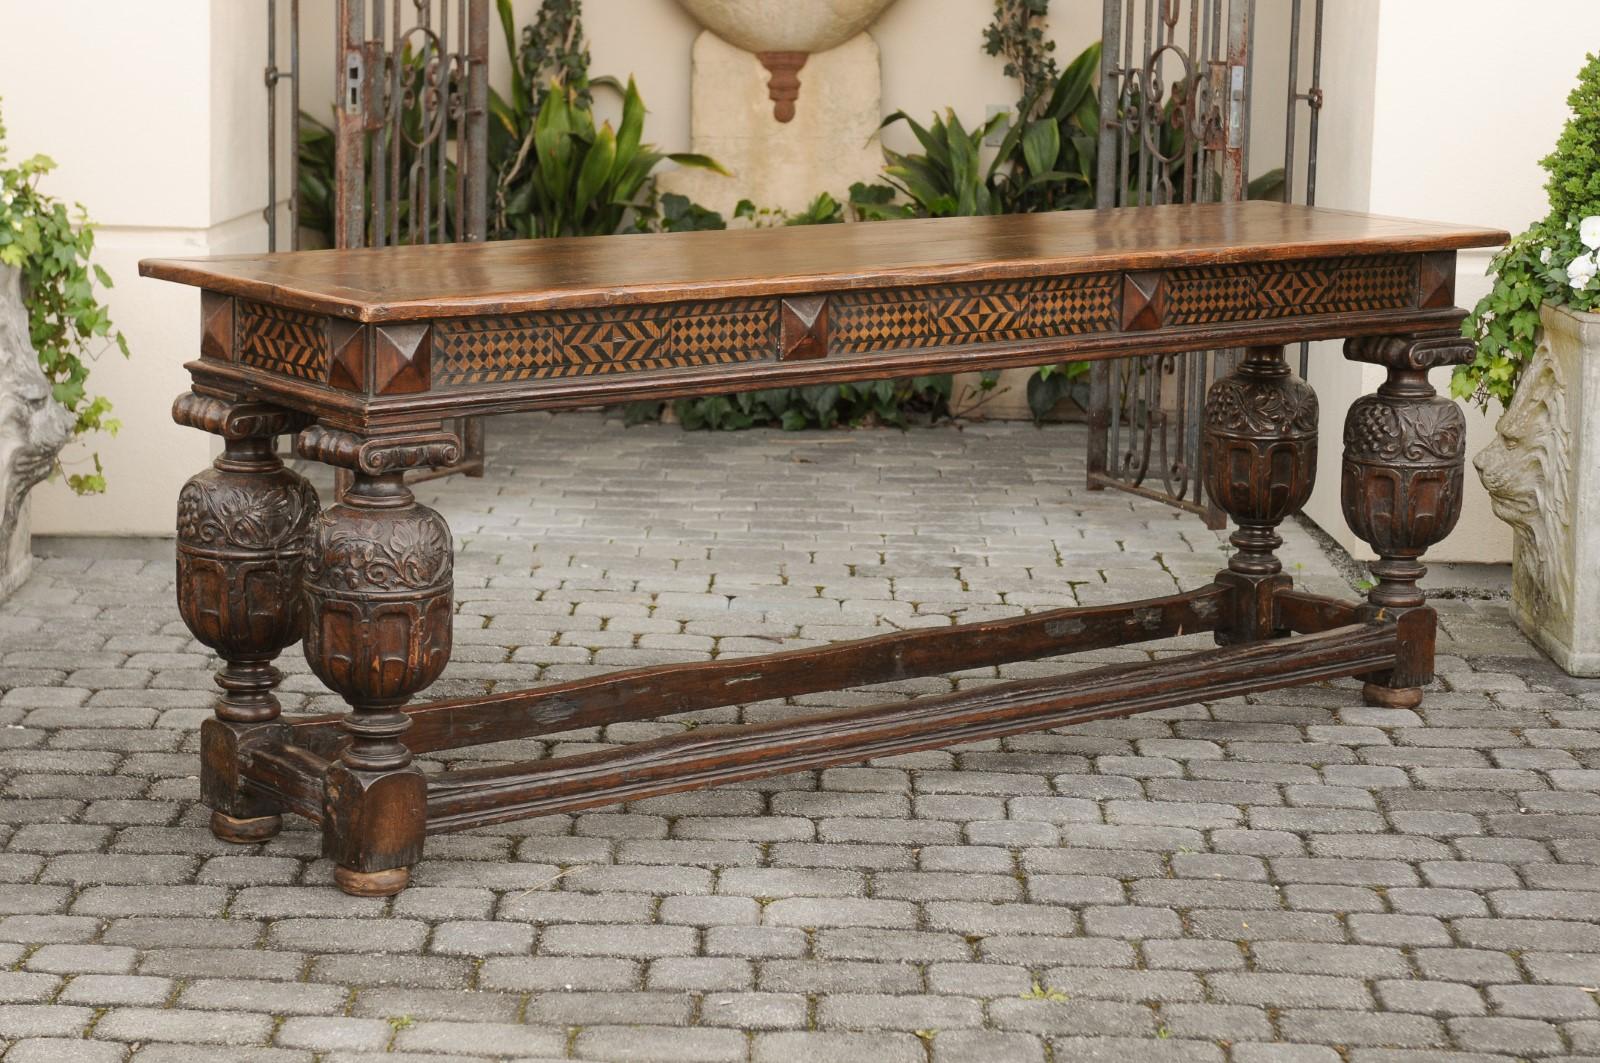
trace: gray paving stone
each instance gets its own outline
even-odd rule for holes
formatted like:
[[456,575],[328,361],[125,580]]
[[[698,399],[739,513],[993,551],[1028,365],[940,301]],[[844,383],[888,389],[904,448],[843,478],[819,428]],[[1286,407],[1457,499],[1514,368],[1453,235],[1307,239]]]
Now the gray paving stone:
[[94,1042],[76,1038],[30,1037],[15,1042],[5,1057],[10,1063],[122,1063],[126,1056],[126,1046],[103,1042]]
[[[410,890],[391,902],[348,899],[334,890],[314,832],[297,819],[271,844],[243,851],[211,838],[197,794],[195,734],[213,695],[212,662],[176,618],[171,561],[48,560],[0,616],[0,762],[0,1041],[20,1063],[438,1063],[523,1059],[1044,1063],[1046,1059],[1314,1063],[1493,1063],[1560,1055],[1600,1057],[1600,890],[1600,685],[1556,678],[1495,604],[1442,602],[1441,683],[1415,712],[1367,708],[1345,681],[431,838]],[[768,652],[892,630],[1155,594],[1204,583],[1222,561],[1216,535],[1151,502],[1082,490],[1082,428],[981,424],[908,432],[698,434],[657,426],[631,429],[582,413],[498,420],[486,478],[434,480],[419,491],[459,532],[457,652],[442,693],[598,674],[614,665]],[[694,713],[696,724],[755,722],[947,690],[945,678]],[[644,721],[427,759],[434,767],[558,754],[682,730],[683,723]],[[1286,525],[1285,558],[1305,586],[1349,593],[1298,525]],[[281,658],[289,711],[336,710],[295,647]],[[960,673],[959,686],[1058,671],[1055,661]],[[1148,660],[1146,648],[1084,654],[1094,664]],[[1148,648],[1159,656],[1211,646],[1203,634]]]

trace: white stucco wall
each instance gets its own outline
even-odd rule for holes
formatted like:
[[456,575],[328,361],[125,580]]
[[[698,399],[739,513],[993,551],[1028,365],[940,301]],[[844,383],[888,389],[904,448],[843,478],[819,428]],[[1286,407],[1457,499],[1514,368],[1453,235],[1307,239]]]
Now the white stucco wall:
[[[1600,43],[1600,5],[1591,0],[1543,0],[1537,5],[1508,5],[1499,0],[1342,0],[1328,5],[1326,87],[1319,203],[1379,213],[1496,226],[1516,233],[1547,211],[1539,160],[1550,151],[1567,116],[1565,99],[1588,52]],[[1321,440],[1318,495],[1307,509],[1311,517],[1359,556],[1371,556],[1349,533],[1339,512],[1338,489],[1341,414],[1351,397],[1380,383],[1383,371],[1344,362],[1336,344],[1324,344],[1314,354],[1312,379],[1326,410]],[[1456,532],[1427,555],[1434,561],[1506,561],[1510,557],[1510,530],[1495,518],[1475,474],[1469,467],[1464,511]],[[1458,259],[1457,304],[1470,308],[1489,288],[1484,275],[1492,250],[1462,252]],[[1469,408],[1469,456],[1488,444],[1498,409],[1485,416]],[[1446,392],[1449,371],[1436,371],[1435,385]]]
[[165,0],[158,18],[149,5],[87,0],[79,3],[6,3],[0,13],[4,29],[0,84],[12,158],[44,152],[61,164],[45,186],[62,200],[83,202],[99,225],[96,259],[116,281],[106,298],[114,321],[128,337],[134,357],[125,361],[113,350],[101,357],[90,375],[90,389],[110,397],[124,428],[115,439],[101,435],[70,447],[64,458],[81,470],[91,450],[100,452],[109,485],[107,494],[79,499],[60,481],[39,485],[33,496],[34,533],[170,535],[176,495],[183,482],[210,460],[210,437],[172,424],[170,402],[188,383],[181,363],[197,354],[198,296],[191,290],[137,278],[137,261],[143,257],[216,253],[264,247],[265,153],[261,112],[265,6],[233,0]]

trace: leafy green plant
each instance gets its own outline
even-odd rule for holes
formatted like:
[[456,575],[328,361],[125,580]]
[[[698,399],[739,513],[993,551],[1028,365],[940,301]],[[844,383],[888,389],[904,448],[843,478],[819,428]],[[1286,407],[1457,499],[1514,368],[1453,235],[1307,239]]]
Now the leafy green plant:
[[945,374],[903,379],[762,390],[674,402],[675,417],[685,429],[733,430],[759,426],[776,426],[788,430],[874,424],[905,428],[914,422],[927,423],[948,415],[953,377]]
[[[106,397],[91,395],[86,388],[91,365],[110,345],[128,357],[127,339],[112,324],[107,309],[98,299],[94,285],[112,288],[112,280],[103,268],[91,262],[96,232],[80,203],[70,213],[65,205],[39,188],[40,180],[57,166],[49,157],[36,154],[13,166],[7,165],[6,128],[0,120],[0,264],[20,270],[31,343],[52,389],[52,397],[75,416],[74,435],[103,431],[114,436],[120,426]],[[103,493],[106,485],[98,453],[91,456],[94,472],[65,475],[70,488],[80,494]]]
[[1087,406],[1087,388],[1090,369],[1089,363],[1084,361],[1071,361],[1038,367],[1028,381],[1026,398],[1035,423],[1040,424],[1056,407],[1062,399],[1073,398],[1082,408]]
[[1494,279],[1490,292],[1481,299],[1462,326],[1463,335],[1478,343],[1473,363],[1457,367],[1452,378],[1452,395],[1469,399],[1487,410],[1491,398],[1508,405],[1523,370],[1534,353],[1541,304],[1562,305],[1584,312],[1600,307],[1600,160],[1600,55],[1590,54],[1567,101],[1572,112],[1552,153],[1540,162],[1549,175],[1546,186],[1550,207],[1548,215],[1518,236],[1491,260],[1488,272]]
[[885,147],[883,151],[888,162],[883,172],[889,183],[909,200],[908,207],[897,212],[887,204],[868,217],[939,217],[1002,214],[1006,205],[1000,172],[1006,160],[1003,154],[997,154],[986,166],[981,161],[983,140],[1008,120],[1004,113],[995,115],[970,132],[950,108],[942,117],[936,114],[927,128],[900,110],[883,119],[880,129],[901,121],[907,124],[923,148],[921,153],[901,153]]
[[1033,116],[1010,129],[999,150],[1008,167],[1005,184],[1008,211],[1031,212],[1095,207],[1096,174],[1100,101],[1094,84],[1101,60],[1101,42],[1095,42],[1082,51],[1054,81],[1035,87],[1038,99],[1023,98],[1021,114]]
[[1042,22],[1048,14],[1049,0],[995,0],[993,21],[984,29],[984,48],[988,55],[1005,57],[1004,74],[1021,82],[1022,94],[1017,111],[1019,122],[1035,117],[1033,107],[1043,98],[1046,88],[1057,79],[1057,64],[1052,56],[1056,43],[1045,36]]
[[644,228],[637,216],[653,202],[652,172],[666,158],[681,165],[727,172],[708,156],[690,153],[664,153],[641,141],[646,110],[632,78],[622,91],[624,109],[616,131],[608,121],[596,126],[590,98],[592,86],[615,83],[587,76],[588,50],[583,41],[577,0],[545,0],[536,23],[516,43],[510,0],[496,0],[507,47],[514,57],[511,100],[491,91],[491,165],[497,174],[493,231],[499,236],[531,237],[612,234],[623,230],[627,221]]
[[298,116],[296,177],[299,197],[298,227],[318,233],[321,246],[332,247],[335,243],[335,165],[336,137],[333,129],[303,110]]

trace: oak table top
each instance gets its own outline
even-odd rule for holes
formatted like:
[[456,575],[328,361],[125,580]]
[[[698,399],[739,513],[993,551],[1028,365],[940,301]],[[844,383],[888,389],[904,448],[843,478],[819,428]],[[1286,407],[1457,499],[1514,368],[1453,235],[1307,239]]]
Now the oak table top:
[[1136,208],[737,230],[569,238],[145,260],[140,273],[229,295],[370,323],[685,300],[842,291],[968,281],[1397,252],[1437,251],[1499,245],[1509,238],[1504,231],[1393,218],[1332,209],[1255,201],[1242,203]]

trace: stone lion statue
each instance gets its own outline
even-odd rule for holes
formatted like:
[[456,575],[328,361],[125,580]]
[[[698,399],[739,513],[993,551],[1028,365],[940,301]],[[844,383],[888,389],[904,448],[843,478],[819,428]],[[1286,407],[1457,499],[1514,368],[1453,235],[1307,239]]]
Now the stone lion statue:
[[1520,562],[1515,577],[1521,602],[1527,603],[1537,615],[1571,615],[1574,575],[1570,567],[1571,514],[1567,395],[1563,370],[1546,341],[1541,339],[1509,406],[1496,425],[1497,438],[1473,460],[1489,495],[1496,515],[1511,526],[1518,540]]
[[21,275],[17,269],[0,266],[0,598],[20,583],[30,562],[27,542],[18,520],[26,492],[49,475],[57,455],[70,438],[75,418],[52,398],[49,382],[41,369],[29,336],[27,314],[22,302]]

